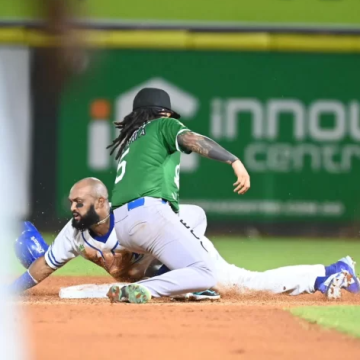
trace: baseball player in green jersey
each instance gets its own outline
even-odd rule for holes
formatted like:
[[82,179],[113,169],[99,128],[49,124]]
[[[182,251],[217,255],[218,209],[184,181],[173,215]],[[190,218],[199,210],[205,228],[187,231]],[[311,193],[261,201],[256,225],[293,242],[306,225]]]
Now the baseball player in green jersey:
[[119,161],[111,201],[115,217],[115,230],[121,246],[137,253],[150,253],[171,270],[162,275],[120,288],[116,286],[111,287],[108,294],[111,301],[116,302],[124,301],[138,303],[145,303],[152,297],[170,296],[209,289],[215,285],[216,281],[212,262],[207,251],[198,237],[180,221],[178,214],[179,208],[179,188],[180,158],[181,152],[187,154],[195,152],[205,157],[232,165],[236,178],[234,193],[243,194],[250,188],[250,177],[241,161],[211,139],[191,131],[179,121],[180,115],[171,109],[170,97],[164,90],[153,88],[143,88],[136,96],[133,102],[133,111],[120,122],[115,123],[116,128],[120,129],[120,134],[109,147],[112,153],[117,150],[115,158]]

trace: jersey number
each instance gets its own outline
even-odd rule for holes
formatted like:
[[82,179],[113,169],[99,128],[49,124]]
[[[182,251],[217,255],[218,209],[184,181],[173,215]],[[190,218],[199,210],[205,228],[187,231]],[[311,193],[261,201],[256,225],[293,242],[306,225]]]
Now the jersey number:
[[118,175],[115,180],[115,184],[116,184],[121,181],[125,174],[126,168],[126,161],[122,159],[129,153],[129,147],[122,155],[119,161],[119,164],[117,168],[117,173]]

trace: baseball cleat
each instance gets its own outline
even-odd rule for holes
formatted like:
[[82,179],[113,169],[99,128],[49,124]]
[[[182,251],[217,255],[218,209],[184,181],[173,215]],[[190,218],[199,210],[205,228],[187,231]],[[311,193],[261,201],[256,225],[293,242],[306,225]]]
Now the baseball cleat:
[[328,299],[332,300],[341,298],[341,289],[348,289],[349,286],[353,277],[348,271],[344,270],[342,270],[342,271],[329,276],[319,287],[319,291],[320,291],[325,294]]
[[355,267],[356,263],[350,256],[346,256],[335,263],[336,269],[338,271],[342,271],[344,270],[348,272],[352,277],[349,284],[345,289],[348,291],[352,293],[359,293],[360,291],[360,283],[359,279],[356,274]]
[[198,301],[209,300],[213,301],[215,300],[219,300],[221,296],[217,292],[210,290],[206,290],[201,292],[188,293],[180,295],[173,296],[172,298],[173,300],[184,301]]
[[113,285],[108,291],[107,296],[110,300],[111,303],[122,302],[141,304],[147,303],[151,298],[151,294],[149,290],[144,286],[140,284],[132,284],[125,286],[121,287],[117,285]]

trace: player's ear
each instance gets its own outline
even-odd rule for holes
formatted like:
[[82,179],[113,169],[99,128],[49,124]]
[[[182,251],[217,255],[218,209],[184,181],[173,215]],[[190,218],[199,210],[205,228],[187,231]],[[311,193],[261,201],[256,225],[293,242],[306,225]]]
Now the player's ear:
[[105,203],[105,199],[102,197],[100,197],[97,201],[97,207],[99,208],[103,208]]

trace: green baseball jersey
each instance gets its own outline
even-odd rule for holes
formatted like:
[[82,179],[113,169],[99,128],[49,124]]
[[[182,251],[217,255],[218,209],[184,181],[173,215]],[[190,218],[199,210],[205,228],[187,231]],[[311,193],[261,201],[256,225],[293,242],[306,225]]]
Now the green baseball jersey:
[[172,118],[161,118],[151,121],[145,124],[133,133],[126,146],[119,161],[115,182],[113,189],[111,202],[114,209],[134,200],[145,196],[166,199],[177,213],[179,209],[179,192],[180,152],[188,152],[178,146],[177,139],[177,135],[185,131],[190,131],[179,121]]

